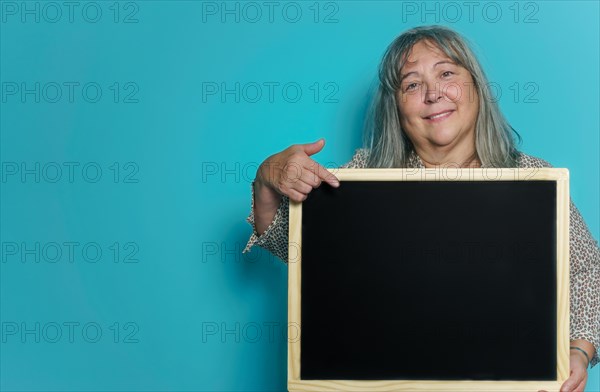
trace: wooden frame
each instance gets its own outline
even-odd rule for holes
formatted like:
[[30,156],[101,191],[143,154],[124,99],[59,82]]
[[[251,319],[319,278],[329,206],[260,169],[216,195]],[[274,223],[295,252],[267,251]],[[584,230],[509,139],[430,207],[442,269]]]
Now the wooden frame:
[[290,203],[289,230],[289,256],[288,329],[290,333],[288,341],[288,391],[483,391],[537,391],[542,389],[548,391],[559,391],[560,387],[569,375],[569,175],[568,169],[545,168],[515,168],[463,169],[449,168],[447,169],[329,169],[342,181],[514,181],[525,181],[548,180],[556,181],[557,187],[557,250],[557,372],[558,378],[554,381],[476,381],[470,380],[456,381],[406,380],[365,381],[361,380],[300,380],[301,288],[301,268],[302,258],[301,249],[302,203]]

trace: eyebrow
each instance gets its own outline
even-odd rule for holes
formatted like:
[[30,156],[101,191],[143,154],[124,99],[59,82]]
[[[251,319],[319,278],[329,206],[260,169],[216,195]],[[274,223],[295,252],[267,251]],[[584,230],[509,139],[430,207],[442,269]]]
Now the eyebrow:
[[[448,64],[457,65],[457,64],[451,61],[447,60],[436,62],[433,66],[434,69],[437,65],[446,63]],[[401,75],[400,82],[401,82],[407,77],[412,74],[417,74],[419,73],[415,71],[411,71],[403,75]]]

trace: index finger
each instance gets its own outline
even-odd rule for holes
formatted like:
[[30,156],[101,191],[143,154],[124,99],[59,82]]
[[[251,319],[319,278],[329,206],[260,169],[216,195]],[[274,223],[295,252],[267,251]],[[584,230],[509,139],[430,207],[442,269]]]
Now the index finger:
[[338,187],[340,184],[339,180],[336,176],[323,166],[314,160],[310,159],[310,164],[305,166],[305,168],[312,172],[318,177],[329,184],[334,187]]

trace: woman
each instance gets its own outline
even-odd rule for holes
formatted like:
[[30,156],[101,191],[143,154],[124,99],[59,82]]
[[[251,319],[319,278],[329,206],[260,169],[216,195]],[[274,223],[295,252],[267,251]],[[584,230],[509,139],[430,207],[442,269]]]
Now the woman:
[[[341,167],[349,168],[512,167],[552,167],[547,161],[518,152],[512,130],[490,95],[486,76],[464,38],[448,28],[439,26],[425,26],[408,30],[391,43],[383,57],[379,71],[379,85],[366,130],[365,147],[356,151],[351,161]],[[340,186],[337,178],[309,157],[324,147],[323,139],[313,143],[294,145],[266,159],[259,168],[252,186],[252,206],[248,221],[255,228],[244,253],[255,244],[265,248],[287,262],[288,209],[289,200],[300,202],[306,199],[308,193],[325,181],[335,187]],[[571,311],[570,328],[570,376],[562,386],[561,391],[583,391],[587,381],[587,367],[598,363],[600,308],[600,251],[575,205],[571,201],[570,208]]]

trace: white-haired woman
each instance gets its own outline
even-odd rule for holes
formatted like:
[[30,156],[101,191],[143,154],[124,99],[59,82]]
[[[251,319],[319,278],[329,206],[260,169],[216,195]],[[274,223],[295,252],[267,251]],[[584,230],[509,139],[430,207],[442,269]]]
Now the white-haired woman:
[[[478,61],[464,38],[450,28],[439,26],[422,26],[405,31],[390,44],[384,55],[379,68],[379,87],[371,108],[365,134],[365,147],[357,150],[351,160],[341,167],[354,168],[505,167],[551,167],[550,163],[518,151],[514,137],[521,138],[510,126],[490,95],[487,78]],[[254,229],[244,253],[254,245],[261,246],[287,262],[288,216],[289,200],[302,202],[311,191],[325,181],[335,187],[340,186],[337,178],[309,157],[324,148],[324,139],[313,143],[293,145],[283,151],[269,157],[260,166],[252,186],[252,207],[248,221]],[[575,205],[571,201],[570,208],[571,317],[570,322],[570,376],[562,386],[561,391],[583,391],[587,381],[587,368],[599,363],[597,350],[600,343],[600,251]]]

